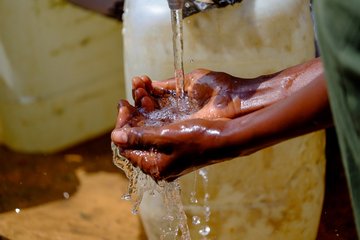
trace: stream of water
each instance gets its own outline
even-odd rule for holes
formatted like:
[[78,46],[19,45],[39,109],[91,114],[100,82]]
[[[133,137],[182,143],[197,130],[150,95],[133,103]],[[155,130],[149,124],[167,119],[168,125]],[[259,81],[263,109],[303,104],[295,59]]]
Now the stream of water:
[[[140,168],[136,167],[128,160],[120,155],[119,148],[112,142],[113,158],[114,164],[121,169],[129,180],[128,189],[126,193],[121,198],[133,202],[133,214],[137,213],[144,194],[149,191],[153,196],[157,191],[162,197],[166,211],[161,228],[160,240],[172,240],[176,239],[191,240],[187,219],[181,199],[181,191],[178,179],[172,182],[162,181],[156,183],[150,176],[143,173]],[[174,76],[176,80],[176,96],[170,97],[168,99],[167,105],[159,110],[149,113],[147,125],[156,125],[183,119],[197,110],[192,101],[185,94],[185,80],[183,65],[183,24],[182,9],[171,10],[171,20],[173,35],[174,65]],[[209,195],[207,191],[208,178],[206,169],[202,169],[197,172],[195,176],[199,175],[202,179],[204,194],[202,202],[203,206],[203,217],[199,216],[192,216],[192,222],[194,226],[199,227],[198,232],[203,239],[206,240],[211,230],[208,224],[210,218]],[[198,205],[199,201],[196,199],[197,193],[197,180],[195,179],[194,189],[191,194],[191,203]]]
[[178,99],[180,99],[184,97],[185,89],[185,81],[183,63],[183,20],[182,9],[177,9],[175,10],[171,10],[171,21],[173,36],[173,42],[174,64],[174,74],[176,81],[176,88]]

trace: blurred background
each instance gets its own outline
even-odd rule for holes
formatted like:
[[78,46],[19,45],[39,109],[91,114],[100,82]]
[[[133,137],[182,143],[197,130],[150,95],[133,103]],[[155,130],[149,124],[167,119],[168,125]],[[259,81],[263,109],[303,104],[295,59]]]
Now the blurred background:
[[25,152],[54,152],[98,135],[112,128],[116,114],[116,103],[124,94],[121,22],[107,18],[95,13],[81,9],[66,1],[61,0],[29,1],[16,1],[0,0],[0,27],[1,31],[0,54],[0,65],[1,133],[0,138],[3,143],[13,149]]
[[119,169],[113,165],[109,133],[115,122],[118,100],[125,97],[124,92],[121,22],[81,8],[63,0],[0,0],[0,239],[144,239],[138,217],[131,214],[131,204],[120,199],[127,186],[127,180]]
[[[113,165],[110,144],[110,132],[114,125],[117,113],[117,103],[120,98],[125,98],[123,55],[122,22],[84,9],[63,0],[0,0],[0,239],[85,239],[147,239],[138,217],[131,214],[131,204],[120,199],[122,193],[126,192],[127,180],[120,170]],[[347,188],[338,150],[334,130],[327,131],[327,172],[325,200],[317,239],[356,239],[352,213]]]

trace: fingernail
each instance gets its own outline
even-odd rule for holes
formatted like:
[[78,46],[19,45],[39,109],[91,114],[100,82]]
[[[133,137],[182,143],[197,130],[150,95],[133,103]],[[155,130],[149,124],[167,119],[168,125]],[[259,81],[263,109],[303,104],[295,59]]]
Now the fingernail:
[[128,139],[127,135],[126,133],[122,131],[118,131],[117,133],[116,131],[115,137],[115,141],[121,144],[123,144],[127,143]]

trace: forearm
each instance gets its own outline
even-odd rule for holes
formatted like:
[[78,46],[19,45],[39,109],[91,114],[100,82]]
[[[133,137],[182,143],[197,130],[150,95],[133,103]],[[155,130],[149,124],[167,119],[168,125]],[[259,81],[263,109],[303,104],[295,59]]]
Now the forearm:
[[284,70],[274,74],[253,79],[246,80],[249,84],[239,84],[238,94],[242,101],[239,116],[270,105],[286,98],[308,85],[323,73],[323,67],[320,59],[314,59],[307,62]]
[[321,73],[307,85],[287,98],[272,105],[255,112],[242,117],[237,118],[228,122],[227,126],[224,131],[224,138],[226,143],[224,147],[229,148],[228,151],[234,154],[246,155],[261,149],[278,143],[287,139],[328,127],[333,125],[324,77]]

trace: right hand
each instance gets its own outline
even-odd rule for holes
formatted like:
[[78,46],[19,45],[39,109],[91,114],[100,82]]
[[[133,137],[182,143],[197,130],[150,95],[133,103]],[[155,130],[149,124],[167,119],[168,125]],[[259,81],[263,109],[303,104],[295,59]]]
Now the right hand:
[[[253,79],[247,79],[237,78],[225,73],[206,70],[202,69],[198,69],[190,73],[185,76],[185,93],[193,100],[197,102],[199,110],[187,117],[192,119],[199,118],[211,119],[218,118],[233,118],[256,110],[270,104],[274,101],[275,91],[269,83],[265,83],[270,76],[260,77]],[[151,81],[149,77],[145,76],[133,78],[133,96],[136,108],[142,109],[146,112],[150,112],[161,108],[166,104],[166,99],[170,91],[176,91],[176,82],[174,78],[163,81]]]

